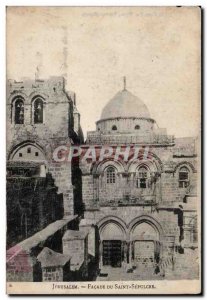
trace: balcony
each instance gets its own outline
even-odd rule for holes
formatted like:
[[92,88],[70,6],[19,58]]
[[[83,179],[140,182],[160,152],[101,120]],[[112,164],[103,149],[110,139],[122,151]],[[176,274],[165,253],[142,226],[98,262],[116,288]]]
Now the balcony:
[[99,200],[99,203],[100,207],[115,207],[134,206],[153,206],[157,205],[156,198],[156,196],[154,195],[147,195],[149,196],[145,196],[133,197],[125,196],[121,199],[105,200]]

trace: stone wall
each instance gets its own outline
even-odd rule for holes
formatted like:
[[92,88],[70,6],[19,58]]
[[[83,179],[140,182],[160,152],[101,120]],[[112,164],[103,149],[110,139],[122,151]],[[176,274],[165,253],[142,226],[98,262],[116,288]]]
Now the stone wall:
[[[51,172],[52,175],[58,188],[58,192],[63,194],[65,215],[69,215],[74,213],[73,202],[73,189],[71,181],[71,164],[57,164],[53,163],[53,153],[56,148],[62,144],[69,146],[71,145],[71,136],[75,137],[76,133],[73,132],[73,110],[74,104],[71,97],[65,90],[65,80],[61,77],[52,77],[47,80],[36,80],[24,79],[22,82],[8,81],[7,90],[7,159],[11,161],[11,155],[13,151],[28,144],[37,146],[41,151],[45,159],[45,164],[47,167],[47,171]],[[34,124],[33,119],[33,115],[34,111],[33,102],[36,96],[41,96],[44,102],[43,111],[43,124]],[[14,124],[14,107],[15,99],[20,96],[24,101],[24,124]],[[79,125],[77,119],[76,124],[76,132]],[[26,156],[24,159],[29,160]]]
[[7,266],[7,281],[42,281],[42,273],[41,266],[37,259],[38,254],[42,251],[45,246],[55,251],[60,252],[62,251],[62,238],[67,229],[77,229],[77,217],[69,217],[52,223],[42,230],[25,240],[11,248],[7,250],[7,258],[6,262]]
[[[150,119],[148,120],[136,118],[119,118],[115,119],[103,120],[97,122],[97,131],[108,133],[110,132],[115,134],[120,132],[124,133],[125,132],[131,133],[134,132],[134,134],[142,136],[143,135],[147,136],[146,135],[151,133],[153,129],[153,127],[154,121]],[[117,127],[117,131],[111,129],[114,125]],[[140,127],[136,127],[138,129],[135,129],[135,126],[139,126]]]
[[55,183],[58,188],[58,192],[63,194],[64,214],[66,215],[70,215],[74,214],[74,204],[73,191],[72,178],[71,163],[67,162],[58,163],[56,162],[51,162],[48,167],[49,172],[50,172],[55,180]]
[[[173,203],[182,203],[186,194],[189,192],[190,188],[196,186],[197,178],[196,160],[195,157],[173,157],[173,146],[167,147],[163,145],[163,147],[158,147],[150,148],[147,160],[142,162],[141,158],[137,163],[137,167],[143,163],[149,166],[149,170],[151,174],[158,172],[158,176],[153,184],[149,188],[141,189],[137,187],[136,166],[132,167],[129,162],[131,161],[125,162],[119,157],[119,161],[117,162],[110,158],[105,161],[100,163],[97,161],[96,163],[88,162],[81,162],[80,168],[81,168],[83,176],[83,184],[82,188],[83,194],[83,201],[85,205],[85,208],[95,209],[99,206],[99,202],[103,204],[111,200],[115,200],[116,201],[121,200],[125,197],[134,198],[142,196],[155,196],[157,203],[167,203],[170,205]],[[189,186],[185,188],[179,187],[179,171],[182,166],[186,166],[189,171]],[[116,180],[114,184],[107,184],[105,168],[110,165],[114,166],[116,170]]]
[[[109,207],[105,207],[97,211],[90,211],[85,212],[85,222],[96,224],[103,220],[109,221],[113,221],[115,217],[115,221],[119,223],[121,221],[125,223],[127,229],[130,223],[137,220],[137,223],[151,220],[152,224],[155,221],[159,223],[163,231],[163,238],[167,236],[173,236],[173,242],[177,245],[179,245],[180,229],[178,223],[178,215],[172,210],[166,211],[168,210],[156,210],[152,211],[150,207],[115,207],[113,208]],[[131,232],[126,229],[129,235]]]
[[59,282],[63,281],[63,268],[61,267],[49,267],[45,268],[42,268],[42,272],[43,276],[42,281],[50,281],[54,282],[61,281]]
[[34,270],[35,270],[34,266],[35,258],[32,256],[26,251],[21,251],[12,258],[12,256],[8,254],[7,255],[7,281],[11,281],[9,282],[16,281],[21,281],[25,282],[30,281],[30,282],[34,281]]
[[188,249],[186,248],[183,254],[178,253],[175,253],[173,263],[169,264],[165,269],[165,279],[173,280],[184,279],[192,280],[193,279],[198,279],[200,270],[199,269],[199,261],[198,248],[192,249]]

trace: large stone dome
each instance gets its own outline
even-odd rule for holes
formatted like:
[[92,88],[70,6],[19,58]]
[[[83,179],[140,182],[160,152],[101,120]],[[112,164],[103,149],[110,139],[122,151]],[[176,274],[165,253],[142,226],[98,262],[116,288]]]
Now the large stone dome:
[[126,118],[132,117],[139,118],[150,118],[150,114],[147,107],[142,101],[127,90],[123,90],[123,91],[118,92],[106,105],[103,110],[101,116],[101,120],[121,117]]

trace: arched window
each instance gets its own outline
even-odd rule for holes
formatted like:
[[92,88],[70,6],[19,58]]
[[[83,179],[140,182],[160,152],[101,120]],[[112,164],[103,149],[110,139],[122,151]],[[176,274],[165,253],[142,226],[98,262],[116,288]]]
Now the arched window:
[[188,187],[190,182],[189,179],[189,171],[187,167],[184,166],[180,168],[179,173],[179,186],[180,188],[184,188]]
[[148,182],[149,174],[148,170],[145,166],[141,166],[141,168],[140,166],[138,170],[137,183],[137,188],[147,188],[148,186]]
[[137,130],[141,129],[140,128],[140,125],[136,125],[134,129]]
[[115,168],[113,167],[108,167],[106,173],[107,184],[114,184],[116,180]]
[[36,124],[43,123],[43,100],[41,98],[37,98],[34,102],[34,123]]
[[21,99],[17,99],[15,102],[15,124],[24,124],[24,101]]
[[112,128],[112,130],[115,130],[113,131],[117,130],[117,126],[115,125],[113,125]]
[[10,156],[9,159],[13,161],[17,161],[21,160],[22,161],[39,161],[37,160],[43,161],[45,160],[45,156],[42,149],[38,146],[34,145],[36,144],[24,143],[26,144],[21,145],[16,149],[14,151]]

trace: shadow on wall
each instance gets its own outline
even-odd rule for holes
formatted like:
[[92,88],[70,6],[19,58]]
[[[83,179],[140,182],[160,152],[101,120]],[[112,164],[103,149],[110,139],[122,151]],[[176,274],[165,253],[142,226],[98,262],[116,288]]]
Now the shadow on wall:
[[46,173],[46,177],[20,176],[17,173],[7,177],[7,247],[9,248],[21,241],[31,236],[44,228],[49,224],[63,217],[63,194],[58,194],[58,190],[50,173]]
[[79,160],[77,159],[76,161],[75,159],[72,165],[72,181],[74,197],[74,215],[78,215],[82,217],[83,217],[84,209],[82,198],[82,172],[80,168],[79,167]]
[[95,281],[97,277],[100,273],[99,265],[100,257],[100,253],[99,249],[100,245],[100,237],[99,230],[97,226],[93,226],[94,230],[94,252],[92,256],[89,252],[89,257],[88,272],[88,276],[87,281]]

